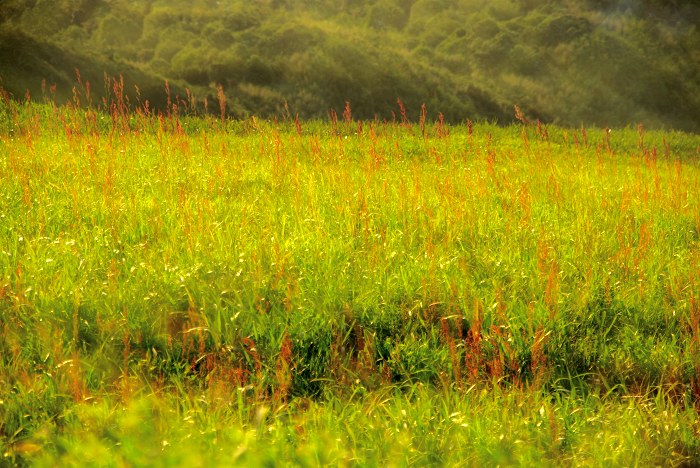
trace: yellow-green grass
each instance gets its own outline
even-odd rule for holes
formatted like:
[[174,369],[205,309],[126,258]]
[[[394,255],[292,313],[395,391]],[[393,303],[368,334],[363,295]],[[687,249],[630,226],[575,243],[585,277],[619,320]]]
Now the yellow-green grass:
[[352,120],[317,122],[223,121],[210,118],[148,115],[115,106],[111,115],[91,110],[4,101],[0,108],[0,442],[4,462],[22,464],[263,464],[267,463],[392,465],[417,464],[675,464],[700,462],[700,331],[699,326],[700,136],[676,132],[645,132],[643,127],[607,130],[544,127],[529,123],[503,128],[486,123],[445,126],[439,122],[405,123]]

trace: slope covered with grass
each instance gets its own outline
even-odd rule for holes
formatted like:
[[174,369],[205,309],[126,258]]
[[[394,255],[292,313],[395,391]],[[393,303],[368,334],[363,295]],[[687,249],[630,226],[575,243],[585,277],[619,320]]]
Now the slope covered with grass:
[[0,110],[0,442],[4,461],[12,463],[229,463],[257,464],[283,459],[306,463],[536,463],[634,464],[700,462],[700,367],[698,264],[700,138],[687,133],[646,131],[643,127],[610,131],[523,124],[506,127],[484,124],[449,125],[428,118],[415,123],[356,119],[348,108],[343,118],[327,122],[243,120],[150,115],[144,108],[130,109],[117,94],[111,112],[3,101]]
[[[700,31],[700,9],[694,1],[618,0],[591,0],[583,2],[447,0],[398,0],[326,2],[173,0],[56,2],[41,0],[6,0],[0,7],[0,64],[4,87],[21,99],[26,90],[39,97],[41,78],[59,85],[59,93],[70,100],[77,66],[91,80],[95,94],[102,94],[104,72],[111,76],[141,74],[133,81],[142,86],[142,95],[163,108],[162,82],[166,79],[179,89],[190,88],[200,100],[215,104],[218,85],[222,85],[228,97],[228,110],[234,117],[299,115],[303,118],[325,118],[330,108],[340,113],[349,100],[357,117],[392,119],[397,97],[404,101],[412,119],[417,120],[423,102],[434,118],[440,111],[453,123],[469,118],[512,122],[512,104],[517,104],[539,120],[569,125],[624,126],[631,122],[642,122],[649,127],[700,132]],[[9,38],[21,34],[32,38],[24,47],[9,47]],[[46,54],[62,60],[44,60]],[[132,84],[126,90],[134,97]]]

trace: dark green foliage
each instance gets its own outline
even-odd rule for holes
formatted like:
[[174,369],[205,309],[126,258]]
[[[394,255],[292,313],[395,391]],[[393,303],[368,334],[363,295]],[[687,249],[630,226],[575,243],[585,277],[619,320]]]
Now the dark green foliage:
[[[61,102],[75,102],[76,90],[80,105],[98,105],[105,98],[108,104],[115,96],[112,81],[122,76],[124,80],[124,95],[129,96],[133,103],[137,105],[138,97],[135,86],[139,87],[141,98],[149,100],[152,107],[165,107],[166,98],[162,79],[128,64],[95,58],[58,47],[48,42],[36,39],[17,29],[0,27],[0,67],[4,72],[0,77],[0,84],[18,99],[23,99],[28,91],[33,100],[52,99]],[[181,88],[174,84],[172,90],[173,94],[185,95]],[[88,101],[85,86],[90,81],[90,100]],[[77,82],[77,70],[80,74],[81,84]],[[50,88],[55,85],[55,96]],[[105,77],[111,82],[106,84]]]
[[303,396],[318,397],[322,392],[326,382],[335,376],[328,375],[327,369],[333,344],[333,336],[330,327],[323,330],[306,330],[293,340],[294,358],[296,365],[293,376],[291,392],[296,396]]
[[580,37],[591,33],[593,29],[592,23],[584,17],[578,17],[570,15],[564,15],[564,16],[549,18],[544,22],[535,30],[535,34],[540,44],[547,47],[551,47],[561,43],[571,42]]
[[530,118],[570,125],[624,125],[642,120],[648,128],[669,127],[700,132],[700,64],[699,6],[697,2],[625,1],[591,0],[574,6],[543,0],[520,2],[511,1],[401,0],[326,2],[216,2],[205,0],[176,2],[153,0],[143,2],[111,1],[50,2],[12,0],[0,4],[0,58],[2,86],[20,100],[28,89],[33,96],[41,95],[41,80],[57,85],[57,100],[71,101],[76,68],[95,85],[104,72],[117,76],[122,73],[141,87],[141,95],[154,106],[164,110],[163,80],[168,79],[173,87],[190,88],[202,104],[207,97],[210,112],[218,113],[217,86],[222,84],[228,101],[227,112],[236,117],[255,115],[270,117],[288,113],[308,117],[324,117],[331,108],[340,114],[348,101],[356,118],[395,118],[397,97],[402,100],[415,119],[423,103],[434,113],[442,112],[448,121],[482,118],[505,123],[513,120],[512,105],[518,104]]
[[405,26],[407,19],[406,11],[394,0],[379,1],[370,8],[368,14],[369,26],[380,31],[384,29],[401,29]]

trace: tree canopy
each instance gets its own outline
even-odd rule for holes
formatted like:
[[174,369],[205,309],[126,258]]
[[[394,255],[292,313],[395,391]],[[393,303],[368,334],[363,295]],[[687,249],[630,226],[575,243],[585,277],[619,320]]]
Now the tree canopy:
[[156,107],[165,105],[164,83],[167,79],[174,92],[183,96],[188,88],[200,101],[214,102],[220,85],[226,94],[228,111],[233,117],[282,115],[289,112],[305,118],[324,117],[331,108],[340,112],[349,101],[357,118],[391,118],[397,111],[396,98],[403,100],[411,118],[417,118],[423,103],[433,115],[441,111],[448,120],[485,119],[507,122],[513,118],[512,106],[517,103],[529,117],[567,125],[624,125],[641,122],[650,127],[668,127],[700,132],[700,7],[693,1],[621,0],[589,0],[582,2],[554,2],[547,0],[361,0],[292,2],[285,0],[266,0],[257,2],[200,0],[89,1],[5,0],[0,7],[0,85],[21,100],[29,92],[41,96],[41,83],[56,84],[56,99],[71,100],[79,69],[83,81],[90,81],[97,100],[105,77],[124,75],[132,96],[138,84],[140,99],[148,99]]

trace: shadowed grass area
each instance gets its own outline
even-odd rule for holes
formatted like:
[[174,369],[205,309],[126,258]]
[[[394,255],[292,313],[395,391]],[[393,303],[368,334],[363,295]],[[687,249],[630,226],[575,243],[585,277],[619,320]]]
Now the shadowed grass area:
[[507,127],[470,123],[357,121],[350,112],[329,122],[230,120],[149,114],[146,108],[132,110],[117,97],[111,112],[2,101],[0,115],[0,442],[5,462],[23,464],[264,464],[275,461],[304,464],[594,464],[697,463],[700,457],[698,410],[700,391],[700,311],[697,300],[700,137],[680,132],[645,132],[643,127],[607,130],[562,128],[529,123]]

